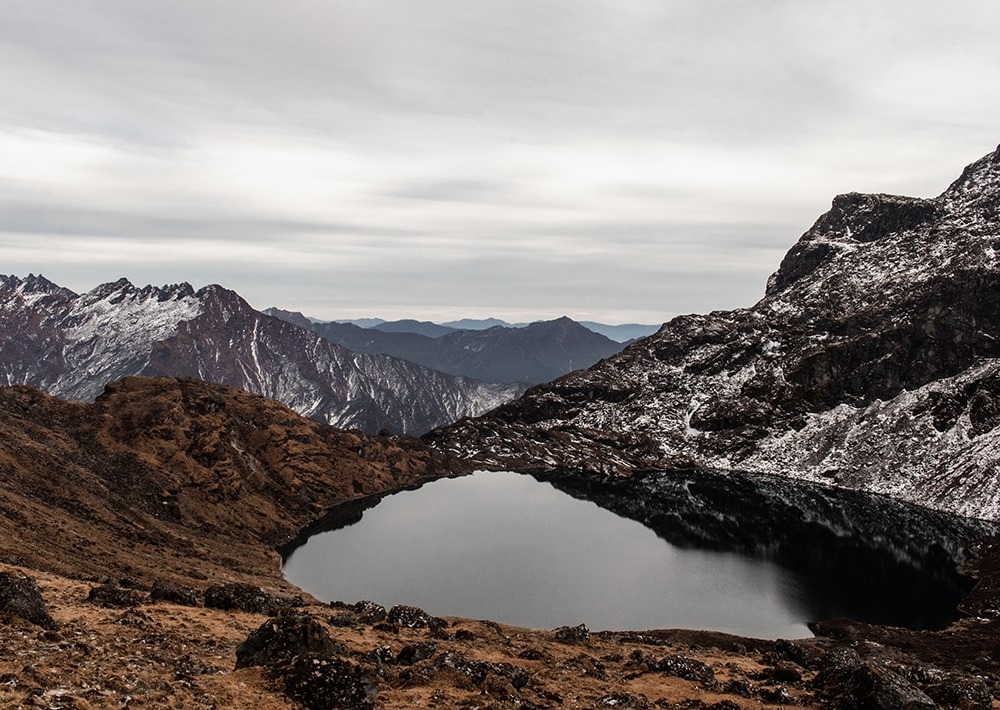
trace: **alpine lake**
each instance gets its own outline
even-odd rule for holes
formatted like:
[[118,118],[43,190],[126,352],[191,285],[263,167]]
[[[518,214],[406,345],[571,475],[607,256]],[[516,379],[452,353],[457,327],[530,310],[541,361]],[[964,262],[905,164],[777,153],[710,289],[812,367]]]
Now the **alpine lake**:
[[621,481],[596,481],[568,474],[546,474],[543,479],[511,472],[480,472],[338,507],[283,551],[285,578],[319,599],[413,605],[433,614],[485,619],[536,629],[585,624],[592,630],[707,629],[760,638],[800,638],[810,635],[809,622],[842,617],[919,629],[941,629],[958,616],[957,605],[973,584],[955,570],[970,543],[996,529],[991,524],[950,516],[885,498],[777,478],[727,472],[693,471],[650,474]]

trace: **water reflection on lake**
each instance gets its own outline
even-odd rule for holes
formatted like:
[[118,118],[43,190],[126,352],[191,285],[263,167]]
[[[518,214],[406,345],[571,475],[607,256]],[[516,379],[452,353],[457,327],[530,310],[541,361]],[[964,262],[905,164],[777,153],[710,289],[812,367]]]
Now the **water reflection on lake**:
[[700,628],[761,637],[808,637],[808,592],[795,574],[768,561],[731,553],[676,548],[639,523],[618,516],[587,501],[576,499],[523,474],[485,472],[462,478],[435,481],[418,489],[389,496],[364,513],[362,521],[341,529],[316,534],[289,556],[285,564],[286,578],[320,599],[353,601],[369,598],[385,605],[412,604],[434,614],[484,618],[538,629],[585,623],[592,629]]

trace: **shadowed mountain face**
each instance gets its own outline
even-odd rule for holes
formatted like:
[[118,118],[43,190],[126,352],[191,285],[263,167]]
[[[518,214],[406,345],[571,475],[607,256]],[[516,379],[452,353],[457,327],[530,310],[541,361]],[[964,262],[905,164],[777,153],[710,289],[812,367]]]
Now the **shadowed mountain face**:
[[719,468],[782,474],[886,493],[933,507],[981,517],[1000,518],[1000,434],[1000,197],[1000,150],[970,165],[940,197],[930,199],[854,194],[841,195],[786,255],[760,302],[750,309],[676,317],[656,333],[592,368],[540,387],[486,415],[428,435],[435,445],[491,467],[524,470],[571,469],[620,474],[642,469]]
[[70,400],[93,401],[108,382],[130,375],[186,376],[231,385],[278,400],[304,415],[334,425],[373,433],[385,428],[402,433],[421,433],[435,426],[484,411],[520,394],[517,387],[487,384],[445,374],[386,356],[357,354],[333,344],[300,327],[256,311],[234,292],[215,285],[195,291],[189,284],[138,288],[124,279],[79,295],[39,277],[0,276],[0,385],[26,384]]
[[[538,322],[522,327],[507,327],[497,326],[480,330],[454,330],[433,336],[412,332],[385,331],[382,326],[366,329],[344,323],[310,323],[311,330],[328,340],[356,352],[389,355],[453,375],[470,377],[484,382],[536,384],[549,381],[575,370],[591,366],[600,360],[620,351],[624,346],[592,331],[566,317],[555,320]],[[302,314],[269,308],[266,313],[295,323],[310,322]],[[404,320],[392,325],[401,328]]]

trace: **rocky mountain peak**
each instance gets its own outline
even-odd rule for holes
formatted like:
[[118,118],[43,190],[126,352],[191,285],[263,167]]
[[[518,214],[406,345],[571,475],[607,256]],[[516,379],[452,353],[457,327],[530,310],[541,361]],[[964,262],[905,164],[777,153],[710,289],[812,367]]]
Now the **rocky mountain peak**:
[[489,384],[451,376],[388,357],[353,353],[306,330],[257,312],[239,294],[216,284],[195,291],[189,283],[137,288],[127,278],[104,284],[83,295],[64,298],[48,295],[25,296],[15,290],[23,285],[16,277],[5,277],[0,285],[14,290],[0,290],[0,385],[28,384],[69,400],[93,401],[110,381],[137,374],[183,376],[230,384],[283,402],[303,414],[342,427],[420,433],[443,423],[488,410],[524,391],[521,386]]
[[250,304],[236,292],[217,284],[210,284],[198,290],[194,295],[203,305],[205,313],[215,314],[224,319],[228,319],[237,314],[247,314],[251,312],[256,313]]
[[16,287],[21,293],[31,294],[60,295],[67,298],[73,298],[76,294],[70,290],[60,286],[51,281],[42,275],[30,274],[22,281],[14,277],[5,277],[19,283]]
[[572,469],[625,474],[638,469],[713,467],[789,475],[893,494],[929,506],[1000,520],[1000,339],[1000,151],[974,162],[942,196],[930,199],[856,193],[837,196],[830,207],[786,254],[760,302],[750,309],[674,318],[658,332],[594,367],[529,390],[523,398],[483,417],[431,435],[437,445],[485,464],[514,469]]
[[995,151],[985,156],[966,167],[959,178],[942,194],[940,199],[953,211],[963,211],[967,220],[976,219],[981,222],[992,223],[995,231],[995,222],[1000,216],[1000,147]]
[[126,278],[122,277],[115,281],[102,284],[91,290],[87,295],[92,300],[111,300],[115,302],[126,297],[130,294],[137,291],[136,287]]
[[314,324],[311,320],[302,313],[298,311],[291,311],[274,307],[270,307],[261,311],[266,315],[286,321],[306,330],[311,330]]
[[65,302],[78,296],[69,289],[61,287],[40,275],[30,274],[23,279],[13,275],[0,275],[0,301],[6,302],[8,307],[17,308],[21,306],[13,304],[38,303],[45,301],[53,301]]
[[834,261],[839,255],[856,250],[859,246],[881,241],[887,242],[920,229],[941,216],[944,211],[939,200],[908,197],[885,194],[870,194],[853,192],[836,196],[831,206],[785,255],[777,271],[768,280],[765,295],[771,296],[783,291],[803,277],[814,273],[820,265]]

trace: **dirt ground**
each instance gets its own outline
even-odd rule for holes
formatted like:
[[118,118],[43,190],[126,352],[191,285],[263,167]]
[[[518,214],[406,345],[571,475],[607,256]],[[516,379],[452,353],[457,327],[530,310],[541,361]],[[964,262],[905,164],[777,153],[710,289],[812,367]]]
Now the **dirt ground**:
[[[313,604],[303,609],[358,658],[386,645],[396,655],[408,645],[434,643],[434,655],[453,653],[477,662],[509,664],[523,670],[529,680],[521,690],[498,681],[493,686],[480,686],[457,672],[438,672],[431,661],[418,662],[387,676],[378,689],[378,706],[394,708],[581,707],[707,707],[724,700],[732,704],[720,707],[763,708],[780,706],[760,699],[768,693],[804,707],[816,707],[806,686],[815,674],[803,668],[801,682],[778,681],[768,677],[782,651],[773,641],[733,651],[742,641],[720,635],[722,649],[684,640],[692,632],[665,633],[642,640],[611,634],[592,634],[585,640],[569,643],[557,641],[554,631],[534,631],[473,620],[448,618],[448,628],[433,634],[426,628],[384,628],[362,623],[346,627],[329,622],[339,612],[327,605]],[[48,631],[12,616],[0,617],[0,707],[77,708],[167,707],[246,708],[290,708],[294,706],[262,668],[235,669],[237,646],[269,618],[265,615],[145,601],[129,607],[107,608],[86,599],[95,584],[1,564],[0,571],[22,570],[35,579],[59,629]],[[650,658],[681,657],[707,664],[714,679],[687,679],[664,672],[644,672],[633,660],[638,654]],[[678,665],[678,674],[705,673],[703,666],[692,672]]]

